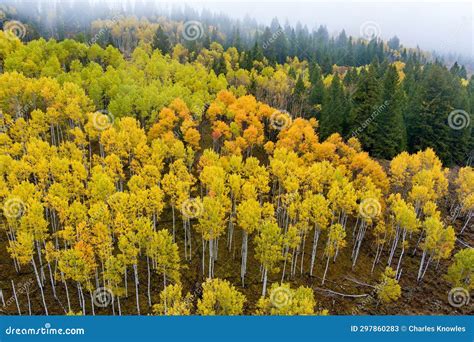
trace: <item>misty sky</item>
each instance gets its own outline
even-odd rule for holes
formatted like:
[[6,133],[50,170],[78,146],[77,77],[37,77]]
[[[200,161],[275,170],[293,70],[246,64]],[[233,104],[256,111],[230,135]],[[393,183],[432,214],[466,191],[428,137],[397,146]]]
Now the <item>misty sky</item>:
[[223,12],[234,18],[243,18],[246,14],[262,23],[269,24],[273,17],[278,17],[282,25],[287,19],[292,25],[299,21],[307,25],[310,29],[317,25],[323,24],[327,26],[330,33],[336,33],[345,28],[349,34],[359,36],[361,31],[375,29],[383,39],[388,39],[397,34],[404,46],[415,47],[419,45],[422,49],[458,53],[468,56],[474,56],[474,0],[461,2],[449,1],[418,1],[414,2],[400,1],[316,1],[258,1],[243,0],[239,1],[185,1],[192,7],[197,9],[206,8],[214,12]]

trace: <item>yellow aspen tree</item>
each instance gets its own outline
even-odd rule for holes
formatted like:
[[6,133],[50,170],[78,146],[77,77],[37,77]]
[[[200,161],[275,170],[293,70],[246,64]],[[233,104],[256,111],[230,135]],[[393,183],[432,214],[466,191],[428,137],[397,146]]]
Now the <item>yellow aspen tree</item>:
[[471,167],[465,167],[460,169],[456,180],[455,181],[457,196],[458,201],[460,205],[460,210],[456,211],[453,221],[456,219],[460,212],[465,214],[466,219],[460,231],[461,235],[468,226],[470,221],[474,215],[474,193],[472,189],[474,188],[474,169]]
[[229,315],[229,316],[242,314],[243,310],[243,306],[246,300],[245,296],[242,294],[232,285],[227,281],[216,278],[217,279],[209,279],[202,284],[203,292],[202,299],[199,299],[197,305],[197,313],[201,315]]
[[196,230],[202,235],[203,256],[202,261],[202,269],[205,274],[205,255],[206,243],[208,244],[209,250],[208,277],[213,279],[214,271],[214,265],[217,258],[218,250],[218,239],[225,230],[226,209],[223,203],[223,199],[219,197],[204,196],[202,203],[202,212],[198,219],[199,224],[196,226]]
[[388,241],[389,237],[394,235],[394,230],[392,224],[386,223],[383,219],[379,219],[377,223],[372,232],[374,237],[377,248],[376,253],[372,266],[371,273],[373,273],[375,267],[379,262],[383,252],[385,245]]
[[371,179],[367,177],[362,188],[359,191],[359,196],[360,200],[357,221],[352,234],[356,236],[351,256],[353,269],[356,265],[362,243],[368,229],[372,227],[374,222],[378,220],[382,217],[384,203],[382,197],[381,190],[375,186]]
[[242,259],[241,266],[241,276],[242,286],[245,286],[245,277],[247,266],[248,244],[248,236],[254,232],[259,226],[261,221],[262,210],[258,201],[253,198],[242,201],[237,207],[237,221],[239,225],[243,230],[242,241],[241,255]]
[[90,291],[91,291],[91,287],[90,278],[96,268],[96,264],[92,247],[82,240],[76,243],[73,247],[69,249],[61,250],[58,257],[58,268],[63,273],[66,280],[69,279],[77,283],[78,289],[79,302],[84,316],[86,313],[86,306],[84,294],[84,289]]
[[290,250],[294,250],[300,245],[301,241],[301,237],[298,229],[295,225],[290,225],[284,235],[283,246],[283,259],[284,261],[281,281],[283,282],[285,278],[287,262],[293,259],[293,255],[289,253]]
[[122,315],[122,312],[120,298],[125,294],[122,284],[123,280],[123,276],[126,270],[123,259],[120,255],[116,256],[112,255],[106,260],[105,264],[104,275],[103,273],[104,280],[107,284],[107,288],[112,291],[113,296],[112,300],[112,309],[115,316],[115,300],[117,300],[118,315]]
[[168,279],[174,282],[179,282],[180,278],[179,270],[180,268],[180,259],[177,244],[172,241],[172,237],[166,229],[155,232],[150,243],[151,255],[153,256],[156,266],[157,273],[163,275],[163,280],[164,288],[166,288]]
[[401,270],[401,262],[404,255],[405,251],[408,246],[407,236],[409,237],[413,234],[419,231],[420,224],[415,209],[411,204],[407,203],[401,198],[400,194],[390,196],[389,200],[391,203],[391,208],[392,216],[396,226],[395,234],[392,245],[388,262],[388,266],[390,266],[396,250],[399,241],[401,240],[401,245],[402,249],[399,258],[396,271],[397,279],[399,279]]
[[[132,265],[133,270],[134,274],[135,284],[136,304],[137,312],[140,316],[139,290],[138,267],[138,257],[139,249],[137,245],[137,237],[130,231],[123,235],[118,238],[118,247],[123,255],[123,259],[126,263],[125,266]],[[127,271],[126,267],[124,275],[126,276]],[[127,283],[127,278],[125,277],[124,281]]]
[[231,204],[231,210],[229,218],[228,237],[227,244],[229,251],[232,249],[233,238],[234,232],[234,224],[236,219],[237,213],[237,202],[241,199],[242,193],[242,188],[244,180],[240,174],[234,173],[230,173],[227,178],[227,185],[229,189],[229,192]]
[[95,167],[92,173],[91,179],[88,184],[88,191],[90,198],[92,202],[97,201],[105,201],[109,196],[115,192],[115,186],[113,181],[107,174],[103,173],[101,169]]
[[269,291],[269,297],[262,297],[258,300],[256,312],[257,315],[314,315],[316,303],[313,290],[309,287],[301,286],[293,290],[288,283],[273,283]]
[[[445,227],[439,218],[435,216],[430,216],[425,219],[422,226],[424,231],[425,237],[424,241],[421,245],[423,252],[417,277],[417,281],[421,281],[423,278],[430,264],[433,259],[439,261],[441,259],[446,259],[451,255],[451,251],[453,250],[456,238],[454,230],[451,226]],[[425,259],[428,254],[429,256],[425,266]]]
[[263,283],[262,290],[262,296],[265,296],[267,287],[268,273],[275,273],[279,271],[278,264],[283,258],[282,252],[283,246],[283,235],[279,227],[273,220],[266,220],[262,222],[257,235],[254,240],[255,244],[255,257],[261,264],[263,269],[262,276]]
[[337,216],[338,220],[337,220],[345,229],[348,217],[356,209],[357,205],[357,195],[353,185],[348,178],[344,176],[339,174],[333,182],[328,192],[327,197],[336,216]]
[[183,298],[183,290],[181,284],[176,284],[174,285],[167,285],[165,289],[160,292],[160,296],[158,304],[153,305],[153,313],[156,315],[182,316],[191,314],[192,304],[192,295],[188,292]]
[[328,238],[324,254],[327,258],[326,265],[322,281],[322,284],[324,284],[329,264],[331,258],[337,259],[336,258],[340,249],[346,246],[346,240],[345,242],[346,233],[342,225],[340,223],[331,225],[328,229]]
[[390,267],[386,267],[385,271],[381,274],[380,278],[380,282],[376,286],[376,290],[378,299],[383,303],[388,303],[397,300],[401,295],[401,288],[396,278],[396,272]]
[[452,285],[454,287],[462,287],[470,291],[474,290],[474,249],[470,248],[465,248],[457,252],[454,256],[454,260],[450,266],[449,265],[448,271],[445,277]]
[[311,209],[311,216],[310,221],[314,226],[314,234],[311,257],[310,270],[310,276],[312,276],[314,268],[317,250],[318,243],[321,232],[326,230],[332,218],[332,213],[329,207],[329,203],[323,195],[319,194],[314,195],[310,194],[308,198],[310,199]]

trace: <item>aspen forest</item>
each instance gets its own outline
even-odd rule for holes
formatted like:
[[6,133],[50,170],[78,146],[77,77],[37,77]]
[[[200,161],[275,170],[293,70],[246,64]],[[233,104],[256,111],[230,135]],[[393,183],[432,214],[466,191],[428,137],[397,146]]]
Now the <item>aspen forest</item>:
[[[114,11],[88,3],[72,3],[74,16],[70,18],[58,3],[53,23],[27,11],[28,1],[1,1],[0,10],[0,311],[2,315],[471,315],[474,310],[468,299],[474,292],[474,142],[472,129],[474,120],[474,64],[449,61],[417,47],[404,46],[396,36],[388,41],[376,36],[356,37],[343,31],[333,36],[324,26],[324,18],[318,18],[316,28],[281,23],[276,19],[267,27],[256,19],[240,20],[190,8],[165,14],[144,6],[130,11]],[[455,305],[462,295],[469,305]]]

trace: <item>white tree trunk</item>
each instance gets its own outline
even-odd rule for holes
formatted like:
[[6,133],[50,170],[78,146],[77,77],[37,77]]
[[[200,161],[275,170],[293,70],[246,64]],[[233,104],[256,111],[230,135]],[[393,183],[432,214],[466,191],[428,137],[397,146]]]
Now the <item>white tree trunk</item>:
[[48,311],[44,295],[43,286],[41,281],[40,278],[36,264],[34,260],[34,258],[33,256],[31,261],[34,269],[34,270],[40,291],[46,315],[48,315]]
[[325,269],[322,281],[322,284],[324,284],[328,268],[329,264],[330,257],[328,256]]
[[139,284],[138,275],[137,266],[135,263],[133,266],[135,279],[135,283],[136,297],[136,303],[138,315],[140,315],[139,297]]

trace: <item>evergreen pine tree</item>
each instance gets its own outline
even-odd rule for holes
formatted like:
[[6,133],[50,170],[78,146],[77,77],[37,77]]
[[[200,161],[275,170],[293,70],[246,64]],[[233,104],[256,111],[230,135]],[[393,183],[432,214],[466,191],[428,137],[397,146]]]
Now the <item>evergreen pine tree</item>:
[[321,69],[318,64],[314,63],[311,68],[311,72],[310,76],[311,86],[309,97],[309,102],[312,107],[319,105],[321,105],[323,101],[324,91],[325,90],[321,74]]
[[152,45],[153,49],[158,49],[164,54],[166,54],[170,53],[171,49],[171,44],[170,44],[168,36],[164,31],[161,26],[159,26],[155,33]]
[[294,115],[298,116],[302,116],[303,113],[304,115],[306,104],[306,90],[303,79],[302,75],[300,74],[297,79],[294,89],[292,98],[292,102],[291,111]]
[[351,135],[357,136],[365,149],[371,151],[377,143],[375,139],[376,125],[373,124],[373,119],[381,103],[380,98],[380,88],[378,80],[376,78],[376,73],[377,71],[373,62],[369,67],[368,71],[362,70],[359,76],[359,80],[357,84],[356,90],[352,97],[352,107],[349,118],[349,126],[351,131]]
[[339,76],[335,75],[332,81],[328,92],[325,94],[322,108],[320,124],[321,137],[322,141],[333,133],[337,132],[343,134],[347,113],[347,103],[342,85]]
[[449,165],[464,158],[469,146],[469,127],[462,129],[453,129],[450,125],[448,119],[449,115],[453,110],[460,109],[465,110],[464,107],[460,107],[461,102],[468,103],[460,99],[456,99],[456,84],[455,79],[446,68],[438,63],[425,65],[422,83],[423,92],[422,94],[421,111],[414,119],[412,125],[413,149],[418,150],[422,150],[428,147],[432,147],[443,162]]
[[402,111],[402,91],[399,85],[399,77],[395,66],[389,66],[384,77],[382,95],[382,104],[379,111],[376,115],[374,122],[376,127],[375,138],[376,144],[371,152],[376,157],[390,159],[405,149],[406,145],[406,134]]

